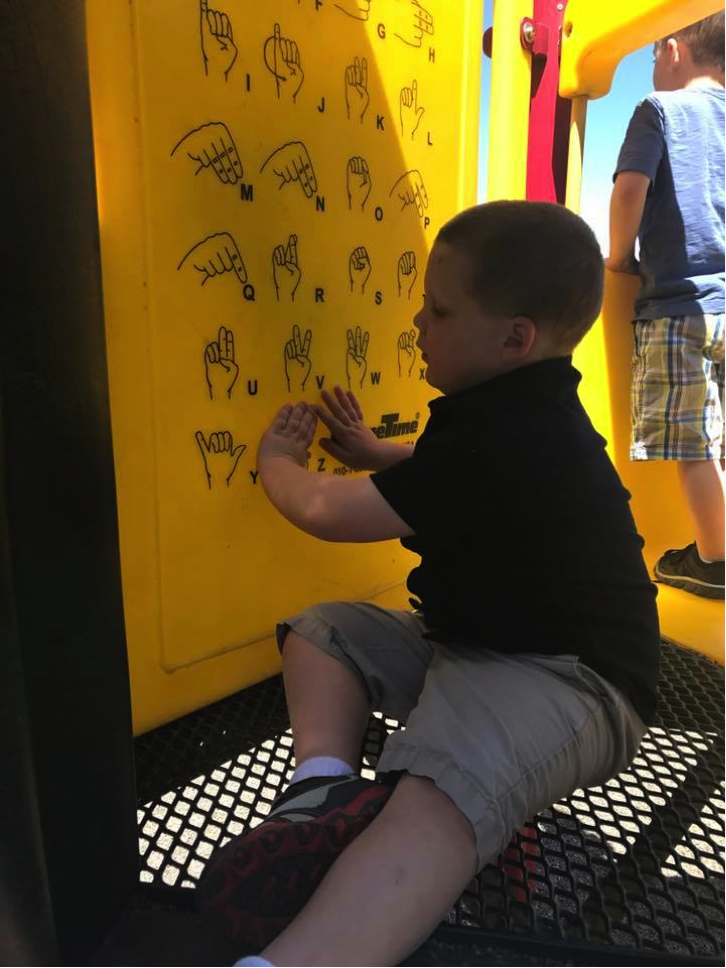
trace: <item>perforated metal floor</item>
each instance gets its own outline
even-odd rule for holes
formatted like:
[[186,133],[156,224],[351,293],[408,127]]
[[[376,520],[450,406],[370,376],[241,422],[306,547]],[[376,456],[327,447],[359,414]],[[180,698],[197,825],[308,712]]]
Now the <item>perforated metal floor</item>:
[[[675,964],[724,962],[724,670],[699,655],[664,642],[659,714],[630,769],[601,787],[580,791],[536,816],[514,839],[500,861],[485,868],[463,895],[441,928],[446,937],[535,941],[540,951],[590,950],[593,954],[632,955],[632,963],[659,953]],[[280,677],[274,678],[138,738],[136,745],[142,882],[193,889],[211,853],[223,842],[262,820],[293,769],[292,743]],[[399,724],[376,715],[371,720],[365,747],[364,774],[372,776],[383,741]]]

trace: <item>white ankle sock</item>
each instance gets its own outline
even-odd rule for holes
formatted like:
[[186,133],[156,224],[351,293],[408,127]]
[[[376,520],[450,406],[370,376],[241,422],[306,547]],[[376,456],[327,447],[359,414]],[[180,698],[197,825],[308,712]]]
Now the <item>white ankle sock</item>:
[[314,777],[331,777],[349,775],[356,772],[351,766],[340,759],[335,757],[320,756],[309,758],[298,765],[295,770],[291,779],[291,783]]
[[275,968],[271,963],[260,956],[248,956],[236,962],[234,967],[239,966],[256,966],[256,968]]

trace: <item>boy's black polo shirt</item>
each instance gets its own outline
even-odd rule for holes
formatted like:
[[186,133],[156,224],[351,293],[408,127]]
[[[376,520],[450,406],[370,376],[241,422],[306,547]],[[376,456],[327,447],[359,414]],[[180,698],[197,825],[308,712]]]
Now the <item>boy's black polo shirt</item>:
[[408,577],[408,589],[420,602],[431,639],[442,642],[459,642],[509,652],[574,654],[624,692],[648,726],[654,719],[660,643],[655,594],[641,554],[643,542],[636,530],[625,490],[606,452],[604,439],[596,432],[576,395],[581,376],[567,357],[527,365],[458,393],[432,400],[430,418],[410,457],[370,477],[385,499],[416,533],[401,543],[422,557]]

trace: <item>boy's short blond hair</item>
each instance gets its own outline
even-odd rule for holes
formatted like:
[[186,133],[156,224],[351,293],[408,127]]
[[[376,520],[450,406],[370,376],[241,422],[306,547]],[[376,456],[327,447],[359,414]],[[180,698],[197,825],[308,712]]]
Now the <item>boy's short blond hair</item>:
[[466,289],[487,312],[508,317],[524,316],[554,336],[556,348],[563,353],[570,353],[597,319],[602,305],[604,273],[602,254],[594,234],[585,221],[563,206],[554,203],[522,201],[495,201],[466,209],[443,226],[436,239],[458,249],[470,263]]
[[690,51],[694,64],[700,67],[709,67],[724,71],[724,47],[725,19],[724,12],[719,12],[690,25],[663,38],[657,42],[656,47],[663,47],[671,37],[686,44]]

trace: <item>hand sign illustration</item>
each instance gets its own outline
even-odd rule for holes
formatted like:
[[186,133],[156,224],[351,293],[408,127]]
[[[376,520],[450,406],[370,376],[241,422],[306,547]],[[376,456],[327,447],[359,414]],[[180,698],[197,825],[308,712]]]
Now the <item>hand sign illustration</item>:
[[304,75],[301,67],[299,50],[297,45],[294,41],[281,37],[279,22],[275,23],[273,36],[267,38],[264,45],[263,54],[265,64],[275,79],[278,100],[283,92],[290,93],[294,102],[304,80]]
[[233,333],[222,326],[220,327],[217,341],[213,341],[207,345],[204,356],[206,376],[210,399],[230,398],[232,390],[238,377],[239,370],[235,360]]
[[210,9],[208,0],[200,0],[200,19],[201,41],[205,75],[209,76],[210,70],[215,73],[221,73],[226,81],[237,56],[238,51],[234,43],[231,22],[226,13]]
[[350,289],[353,293],[360,285],[360,291],[362,295],[365,290],[365,286],[371,273],[372,268],[369,256],[365,246],[358,246],[351,254],[349,258],[349,273]]
[[187,133],[177,144],[171,152],[172,157],[180,148],[197,167],[194,172],[195,176],[205,169],[211,168],[221,183],[234,185],[243,175],[241,161],[233,139],[226,125],[221,122],[210,122]]
[[247,280],[247,272],[235,240],[227,231],[209,236],[195,245],[183,258],[177,267],[178,272],[187,260],[202,277],[202,286],[215,276],[233,272],[241,284],[245,284]]
[[415,168],[404,173],[397,181],[389,193],[389,197],[396,196],[401,202],[401,211],[410,205],[415,206],[418,216],[422,217],[425,209],[429,206],[428,196],[420,172]]
[[399,257],[397,274],[398,290],[399,297],[405,292],[410,300],[411,293],[417,278],[416,256],[414,251],[406,251]]
[[234,448],[232,434],[228,431],[222,431],[210,433],[208,442],[201,431],[197,431],[195,436],[203,461],[209,489],[220,486],[224,483],[229,486],[241,455],[246,449],[246,444],[240,444]]
[[402,134],[405,137],[413,138],[425,111],[424,107],[418,108],[418,89],[417,82],[414,78],[411,88],[403,87],[400,93],[400,115]]
[[367,21],[370,13],[371,0],[339,0],[333,4],[340,11],[350,17],[363,21]]
[[370,96],[368,90],[368,66],[366,57],[361,59],[356,57],[353,65],[347,67],[345,73],[345,95],[348,120],[352,117],[358,117],[362,121],[370,102]]
[[290,299],[294,300],[295,294],[301,278],[301,273],[298,265],[297,248],[297,235],[290,234],[287,246],[277,245],[274,250],[272,256],[273,276],[277,299],[280,300],[280,293],[288,295]]
[[346,371],[349,389],[355,384],[362,388],[367,366],[366,356],[369,342],[369,332],[362,333],[360,325],[355,331],[347,330],[347,343],[348,347],[346,357]]
[[434,35],[434,19],[431,13],[427,10],[416,0],[395,0],[389,15],[393,18],[395,36],[409,46],[421,48],[424,35]]
[[260,173],[264,172],[268,165],[281,180],[278,188],[282,189],[287,183],[298,181],[307,198],[311,198],[317,190],[317,181],[311,160],[306,146],[301,142],[291,142],[283,145],[272,153],[261,166]]
[[397,345],[398,372],[399,376],[408,375],[410,378],[416,358],[416,351],[415,347],[416,333],[413,328],[410,331],[400,334],[398,338]]
[[292,332],[292,339],[286,342],[284,356],[285,371],[288,391],[294,386],[304,390],[312,366],[309,353],[312,336],[310,328],[306,332],[304,338],[301,338],[300,327],[295,323]]
[[364,157],[354,156],[349,159],[347,165],[347,185],[348,205],[350,209],[359,207],[363,210],[371,191],[372,186],[368,164]]

